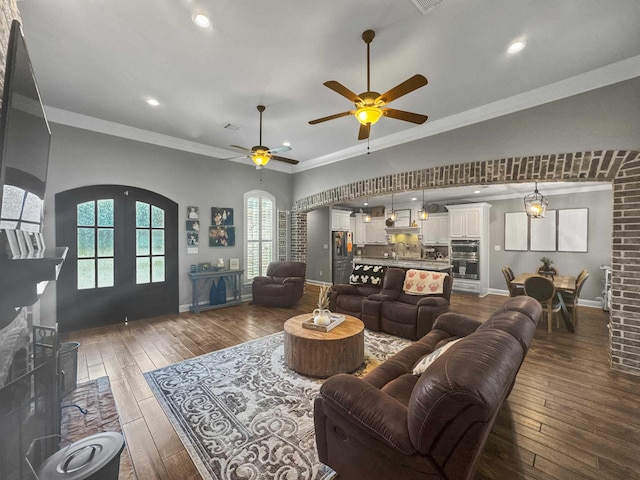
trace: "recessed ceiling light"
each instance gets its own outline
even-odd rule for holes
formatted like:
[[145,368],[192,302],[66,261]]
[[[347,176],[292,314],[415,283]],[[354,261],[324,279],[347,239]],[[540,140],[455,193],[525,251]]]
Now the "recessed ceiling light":
[[480,190],[476,190],[472,193],[477,194],[481,193],[481,191]]
[[368,201],[367,201],[363,202],[364,207],[365,206],[368,206],[369,205]]
[[286,141],[281,144],[284,146],[291,146],[291,143],[287,141]]
[[202,28],[208,28],[210,27],[212,22],[211,21],[209,17],[201,13],[195,13],[192,17],[193,22],[198,26]]
[[411,199],[412,201],[416,201],[418,199],[416,197],[412,197]]
[[513,54],[517,53],[521,51],[525,48],[526,44],[526,41],[522,40],[518,40],[514,41],[508,46],[507,51],[508,54]]
[[151,98],[147,98],[146,101],[150,106],[159,106],[160,104],[160,103],[157,99],[150,97]]

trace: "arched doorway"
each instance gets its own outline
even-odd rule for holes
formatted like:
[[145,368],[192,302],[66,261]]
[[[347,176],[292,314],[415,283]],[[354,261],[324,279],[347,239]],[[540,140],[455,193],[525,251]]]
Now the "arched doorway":
[[634,352],[640,351],[640,340],[637,333],[640,329],[640,299],[637,294],[640,280],[640,218],[637,213],[640,208],[640,151],[600,150],[522,157],[515,157],[442,166],[362,180],[333,188],[299,199],[295,202],[292,214],[292,252],[297,253],[292,260],[306,261],[306,250],[299,245],[306,244],[306,211],[359,197],[370,197],[380,194],[426,188],[445,188],[449,186],[479,185],[491,183],[504,183],[560,180],[565,181],[607,181],[613,184],[613,211],[610,218],[613,225],[612,252],[612,307],[610,311],[610,363],[612,368],[640,376],[640,356]]
[[70,248],[57,283],[57,318],[61,332],[178,312],[177,247],[177,204],[165,197],[147,190],[120,185],[96,185],[69,190],[56,194],[56,243]]

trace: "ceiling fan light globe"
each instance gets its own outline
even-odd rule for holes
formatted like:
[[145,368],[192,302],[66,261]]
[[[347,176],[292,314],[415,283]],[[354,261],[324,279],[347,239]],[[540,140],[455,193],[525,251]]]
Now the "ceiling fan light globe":
[[266,166],[270,159],[271,158],[269,154],[260,152],[257,152],[251,157],[256,166],[261,167],[262,167]]
[[355,115],[359,122],[363,125],[373,125],[382,117],[383,113],[381,109],[377,107],[370,106],[366,106],[358,109]]

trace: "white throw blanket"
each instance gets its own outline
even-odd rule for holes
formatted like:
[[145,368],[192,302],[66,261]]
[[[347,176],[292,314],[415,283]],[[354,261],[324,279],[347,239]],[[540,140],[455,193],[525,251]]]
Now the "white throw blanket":
[[442,294],[443,292],[444,279],[449,274],[445,273],[421,270],[409,269],[406,273],[403,287],[403,291],[408,294],[415,295]]

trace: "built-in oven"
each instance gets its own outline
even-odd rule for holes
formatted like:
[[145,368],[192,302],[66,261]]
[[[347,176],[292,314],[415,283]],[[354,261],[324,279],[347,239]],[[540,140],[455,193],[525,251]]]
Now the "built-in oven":
[[451,273],[454,278],[460,278],[476,280],[480,280],[479,269],[480,256],[479,253],[479,240],[452,240],[450,257],[451,263]]

